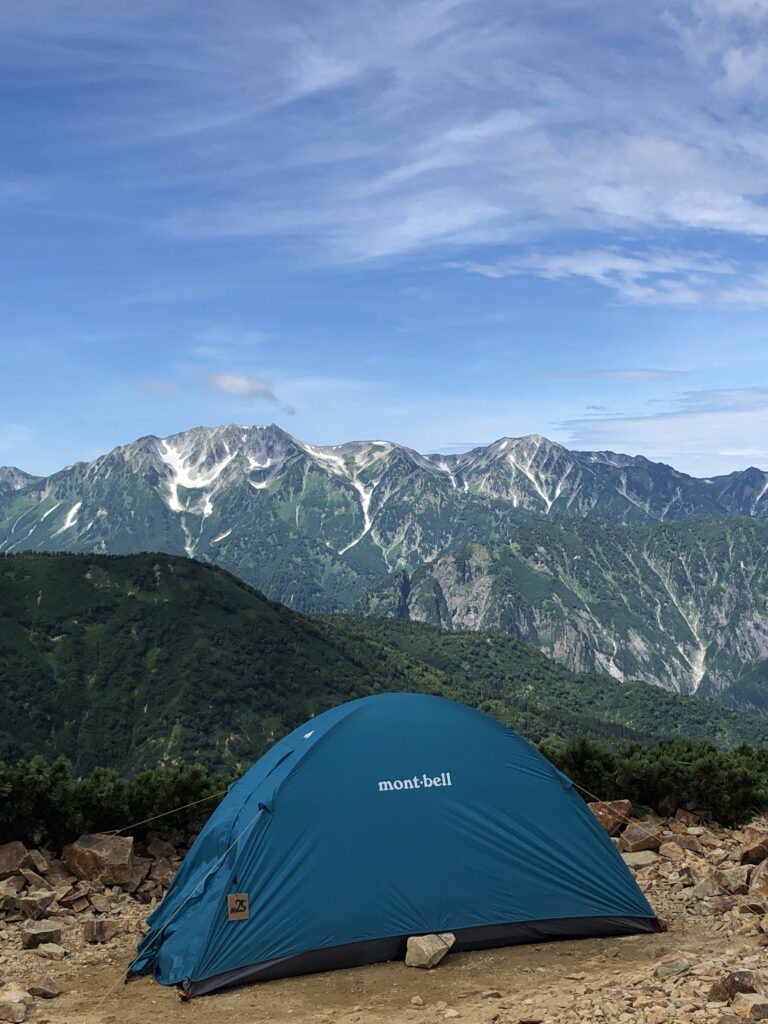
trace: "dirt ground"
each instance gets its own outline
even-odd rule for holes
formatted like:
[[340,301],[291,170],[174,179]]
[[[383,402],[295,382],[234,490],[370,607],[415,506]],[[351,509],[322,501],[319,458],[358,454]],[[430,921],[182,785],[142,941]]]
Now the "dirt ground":
[[[453,1009],[466,1022],[538,1020],[557,1022],[560,1010],[573,1002],[575,996],[596,991],[608,1009],[614,993],[621,993],[630,977],[649,975],[663,955],[680,952],[698,960],[721,957],[725,947],[748,955],[755,952],[755,937],[727,938],[717,931],[709,933],[705,921],[684,921],[665,934],[560,942],[459,954],[447,957],[435,971],[414,970],[398,962],[255,984],[183,1002],[175,991],[144,977],[106,993],[120,978],[121,967],[129,962],[133,948],[127,936],[111,944],[107,960],[106,950],[95,952],[92,966],[57,964],[55,974],[65,991],[58,999],[37,1004],[27,1020],[59,1024],[201,1024],[219,1020],[245,1024],[280,1021],[351,1024],[403,1024],[414,1021],[434,1022],[454,1018]],[[412,1005],[414,996],[423,1000],[423,1005]]]

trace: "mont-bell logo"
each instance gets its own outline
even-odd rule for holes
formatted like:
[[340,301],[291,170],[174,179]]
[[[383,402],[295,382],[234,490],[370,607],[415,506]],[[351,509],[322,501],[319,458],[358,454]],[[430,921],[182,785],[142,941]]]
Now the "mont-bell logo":
[[437,775],[429,775],[425,772],[420,776],[415,775],[409,778],[389,780],[382,780],[378,782],[378,792],[385,792],[424,789],[452,786],[451,772],[445,771]]

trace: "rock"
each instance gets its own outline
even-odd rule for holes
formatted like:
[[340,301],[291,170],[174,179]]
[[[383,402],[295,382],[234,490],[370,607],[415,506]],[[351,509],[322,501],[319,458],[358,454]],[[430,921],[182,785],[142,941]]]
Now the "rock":
[[11,1022],[15,1024],[20,1024],[25,1020],[27,1008],[33,1003],[33,997],[24,989],[17,985],[10,983],[5,983],[0,988],[0,1021]]
[[407,966],[424,968],[428,969],[436,966],[443,958],[455,942],[455,936],[451,933],[421,935],[408,937],[405,962]]
[[625,823],[632,810],[632,806],[630,800],[615,800],[602,802],[589,802],[587,806],[610,836],[616,835]]
[[28,855],[30,860],[32,869],[41,875],[46,875],[49,870],[49,865],[47,859],[40,850],[31,850]]
[[129,893],[135,893],[147,877],[152,864],[152,860],[148,858],[134,857],[133,864],[129,880],[125,883],[123,883],[122,888]]
[[175,874],[175,867],[166,859],[155,860],[150,869],[149,878],[166,888],[170,885]]
[[21,1024],[26,1018],[26,1006],[22,1003],[9,1001],[3,998],[2,993],[0,993],[0,1021],[9,1022],[13,1022],[13,1024]]
[[109,913],[112,909],[112,902],[110,898],[102,895],[94,895],[89,898],[95,912],[105,915]]
[[37,948],[37,954],[43,958],[59,961],[64,959],[67,955],[67,950],[60,945],[54,942],[48,942],[40,944]]
[[444,1011],[443,1015],[443,1019],[455,1019],[461,1017],[461,1013],[455,1009],[449,1007]]
[[698,899],[716,897],[723,891],[713,878],[705,878],[690,889],[692,895]]
[[672,958],[663,960],[657,967],[654,973],[656,977],[662,979],[686,973],[691,970],[691,965],[689,961],[680,957],[674,957]]
[[98,880],[110,885],[126,883],[130,881],[133,862],[133,838],[98,834],[82,836],[75,842],[65,847],[63,853],[64,860],[69,868],[80,880]]
[[74,888],[69,888],[65,895],[59,897],[58,902],[65,912],[69,914],[78,914],[89,908],[91,904],[88,895],[89,890],[82,887],[76,887]]
[[756,1020],[763,1020],[768,1019],[768,998],[760,994],[752,993],[738,993],[734,998],[731,1008],[736,1016],[743,1019]]
[[750,881],[750,891],[753,893],[759,893],[768,895],[768,859],[759,864],[753,869]]
[[21,928],[21,942],[23,947],[27,949],[35,948],[45,943],[60,943],[62,935],[62,925],[54,923],[51,919],[46,921],[27,921]]
[[756,917],[763,918],[766,912],[765,904],[762,901],[762,897],[750,897],[746,899],[738,901],[738,911],[743,915],[752,915]]
[[687,835],[677,835],[669,841],[676,844],[685,850],[699,854],[704,854],[704,849],[701,843],[695,836]]
[[0,910],[4,910],[13,911],[18,910],[19,894],[19,890],[14,884],[14,877],[13,877],[0,882]]
[[86,921],[83,926],[83,936],[86,942],[93,944],[98,943],[104,943],[109,941],[120,932],[120,925],[117,921],[104,918],[99,918]]
[[31,981],[27,988],[30,994],[41,998],[50,999],[61,995],[62,989],[50,975],[41,975]]
[[651,851],[648,850],[635,853],[624,853],[622,856],[627,866],[634,868],[642,868],[657,863],[660,859],[658,855]]
[[423,998],[417,995],[412,997],[410,1001],[411,1005],[418,1006],[423,1006],[424,1002]]
[[661,844],[661,837],[651,829],[635,823],[630,823],[622,834],[620,842],[620,848],[623,852],[634,853],[645,851],[657,851]]
[[687,826],[682,822],[674,818],[672,818],[667,821],[665,826],[667,830],[677,834],[687,834]]
[[481,999],[502,999],[502,993],[497,990],[487,990],[482,992],[481,993]]
[[682,809],[678,809],[675,815],[675,818],[687,827],[695,826],[699,824],[701,817],[698,813]]
[[67,892],[59,896],[58,901],[62,907],[71,907],[79,900],[85,898],[87,899],[90,894],[90,889],[83,884],[68,888]]
[[31,866],[31,861],[26,847],[20,842],[12,842],[0,846],[0,880],[7,878],[20,872],[22,868],[27,868]]
[[686,859],[684,849],[677,842],[669,841],[661,844],[658,851],[660,855],[666,858],[680,863]]
[[735,897],[722,895],[714,898],[711,903],[712,908],[715,913],[724,914],[728,912],[738,905],[738,901]]
[[764,989],[762,978],[756,972],[748,970],[731,971],[713,984],[707,997],[707,1001],[722,1002],[730,1002],[737,993],[762,993]]
[[759,842],[755,844],[744,847],[741,854],[741,863],[755,865],[762,863],[768,856],[768,840],[765,842]]
[[170,860],[176,858],[177,852],[173,845],[156,837],[147,844],[147,851],[152,858]]
[[705,833],[699,837],[699,841],[702,846],[714,850],[720,846],[720,841],[716,836],[706,833]]
[[49,887],[45,879],[38,873],[28,868],[22,868],[20,871],[21,876],[23,877],[28,887],[34,889],[36,888],[45,889]]
[[714,877],[715,881],[720,885],[725,892],[733,895],[744,894],[750,891],[750,876],[753,870],[751,866],[737,866],[715,872]]
[[53,903],[55,896],[54,892],[37,890],[20,897],[18,901],[19,908],[24,916],[29,919],[36,919],[41,917],[49,906]]

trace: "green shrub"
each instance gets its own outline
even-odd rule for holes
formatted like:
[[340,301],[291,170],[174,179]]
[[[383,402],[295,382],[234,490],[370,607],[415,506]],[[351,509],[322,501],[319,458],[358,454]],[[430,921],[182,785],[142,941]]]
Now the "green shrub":
[[[180,838],[198,830],[216,806],[217,798],[231,781],[220,775],[212,775],[199,766],[178,766],[162,767],[127,777],[109,769],[96,769],[86,778],[76,778],[69,763],[63,757],[49,764],[40,756],[10,765],[0,762],[0,843],[18,839],[32,846],[51,844],[56,850],[82,833],[117,830],[134,825],[127,833],[143,839],[150,831],[171,840]],[[197,805],[173,814],[165,812],[192,803]],[[148,821],[158,814],[163,817]]]
[[562,745],[542,747],[544,754],[580,788],[585,800],[629,798],[633,803],[649,807],[661,814],[672,814],[678,808],[705,810],[717,821],[726,825],[737,825],[768,808],[768,752],[742,745],[729,751],[720,751],[710,743],[679,740],[667,741],[654,746],[646,746],[635,743],[615,748],[582,739]]
[[[10,765],[0,762],[0,843],[18,839],[32,846],[50,844],[56,849],[83,833],[130,828],[127,832],[141,839],[154,832],[172,840],[197,832],[211,814],[230,779],[210,773],[200,766],[165,766],[126,777],[110,769],[96,768],[88,777],[76,778],[69,763],[63,757],[50,763],[40,756]],[[708,811],[717,822],[735,826],[768,809],[768,752],[743,745],[724,753],[707,742],[670,741],[651,746],[634,743],[618,748],[580,738],[564,745],[544,744],[541,751],[575,783],[585,800],[625,798],[666,815],[681,807]],[[194,803],[195,805],[170,815],[165,812]]]

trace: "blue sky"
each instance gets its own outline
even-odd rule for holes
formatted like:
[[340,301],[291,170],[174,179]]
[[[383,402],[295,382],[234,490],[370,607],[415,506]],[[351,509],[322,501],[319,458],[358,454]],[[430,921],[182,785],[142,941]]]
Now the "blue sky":
[[639,452],[701,475],[768,463],[768,0],[695,0],[618,4],[613,0],[434,0],[247,2],[239,0],[36,0],[0,11],[2,321],[0,325],[0,461],[43,473],[149,433],[163,435],[200,424],[273,421],[314,444],[383,436],[425,450],[454,450],[536,431],[573,447]]

